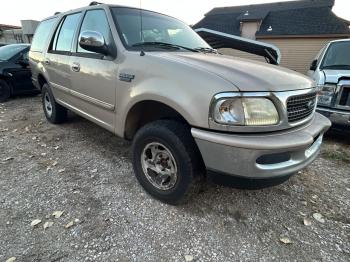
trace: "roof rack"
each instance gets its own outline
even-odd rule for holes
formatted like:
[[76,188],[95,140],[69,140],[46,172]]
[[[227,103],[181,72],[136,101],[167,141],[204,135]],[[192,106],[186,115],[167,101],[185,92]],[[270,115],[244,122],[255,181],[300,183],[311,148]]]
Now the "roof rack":
[[61,13],[62,12],[55,12],[54,15],[57,15]]
[[93,6],[102,4],[102,3],[95,1],[94,1],[90,3],[89,6]]

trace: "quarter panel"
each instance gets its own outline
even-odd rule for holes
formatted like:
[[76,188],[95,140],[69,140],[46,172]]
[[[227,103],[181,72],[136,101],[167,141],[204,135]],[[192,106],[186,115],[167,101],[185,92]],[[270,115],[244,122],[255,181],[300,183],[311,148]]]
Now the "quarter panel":
[[187,121],[190,125],[204,128],[208,128],[209,105],[213,97],[216,93],[227,91],[238,91],[231,83],[215,75],[189,65],[169,60],[160,56],[154,55],[150,52],[141,57],[139,52],[126,51],[124,58],[119,68],[119,73],[135,75],[135,79],[130,83],[119,80],[117,95],[117,118],[116,123],[120,123],[116,128],[116,133],[123,137],[126,118],[129,111],[135,104],[141,101],[150,100],[161,102],[169,106],[181,114]]

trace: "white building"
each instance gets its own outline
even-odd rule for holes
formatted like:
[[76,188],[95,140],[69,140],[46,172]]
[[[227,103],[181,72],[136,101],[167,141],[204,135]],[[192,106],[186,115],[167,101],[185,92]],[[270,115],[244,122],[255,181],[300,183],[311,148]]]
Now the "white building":
[[0,24],[0,43],[4,43],[8,44],[15,43],[31,43],[34,34],[37,26],[38,26],[39,22],[40,21],[30,20],[21,20],[21,27],[17,26],[8,25],[2,24]]

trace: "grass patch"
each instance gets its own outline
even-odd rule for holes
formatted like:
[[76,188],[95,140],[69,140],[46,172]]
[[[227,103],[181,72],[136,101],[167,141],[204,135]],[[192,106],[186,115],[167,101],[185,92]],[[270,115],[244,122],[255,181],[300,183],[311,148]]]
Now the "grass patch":
[[330,160],[347,163],[349,164],[350,162],[350,152],[345,150],[341,148],[324,148],[321,154],[322,158],[323,157]]

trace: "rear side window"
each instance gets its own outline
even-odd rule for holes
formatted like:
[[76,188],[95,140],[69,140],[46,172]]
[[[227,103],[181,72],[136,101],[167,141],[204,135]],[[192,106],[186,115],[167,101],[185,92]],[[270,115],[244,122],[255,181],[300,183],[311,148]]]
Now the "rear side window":
[[39,52],[43,52],[47,43],[49,37],[52,29],[55,24],[57,20],[57,18],[52,18],[41,22],[37,29],[36,30],[31,46],[31,51]]
[[[111,33],[108,21],[104,10],[98,9],[99,10],[95,10],[87,11],[87,12],[84,18],[80,31],[80,33],[86,31],[94,31],[98,32],[102,34],[105,40],[106,44],[112,43],[111,42]],[[92,53],[88,51],[87,51],[82,48],[81,48],[78,43],[78,47],[77,51],[80,53]]]
[[81,13],[78,13],[66,16],[56,32],[52,48],[53,51],[68,52],[70,52],[75,32],[81,16]]

